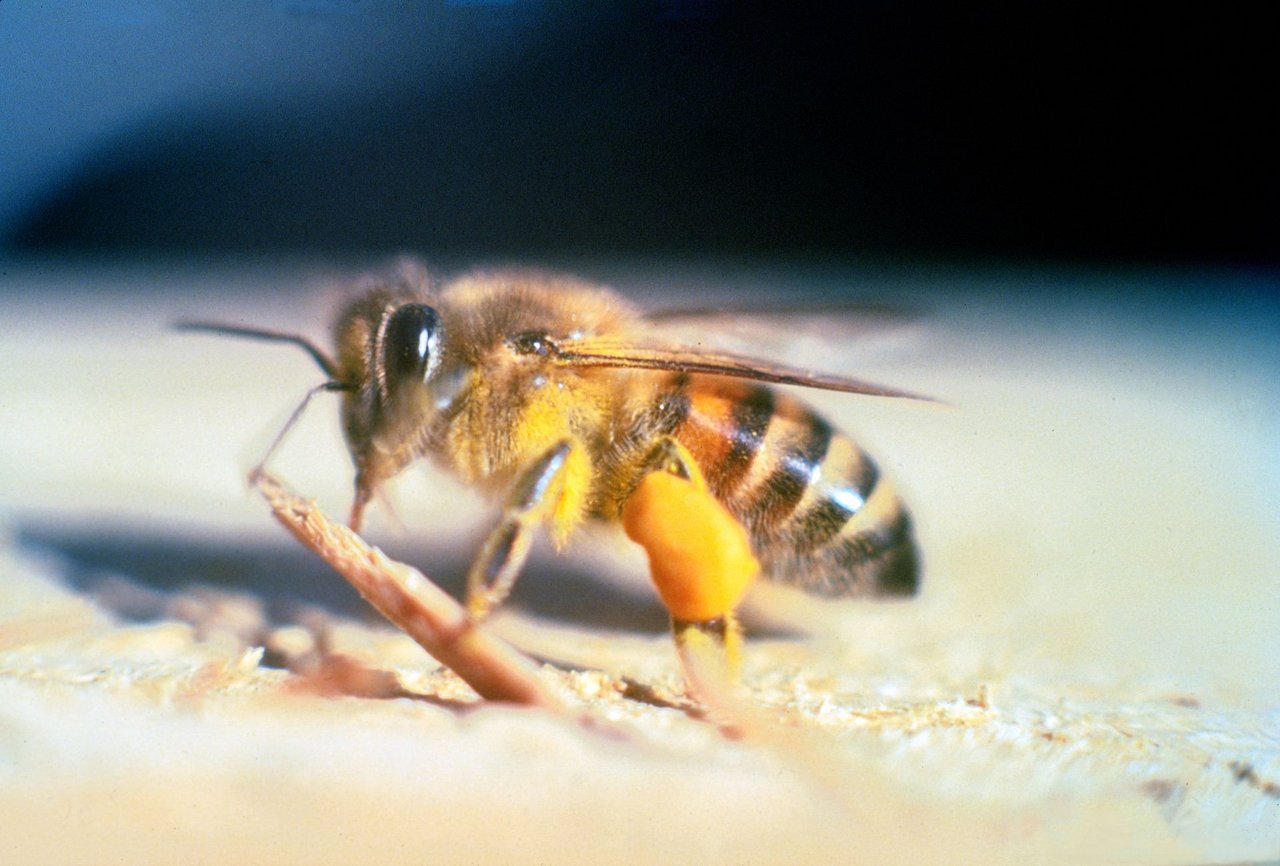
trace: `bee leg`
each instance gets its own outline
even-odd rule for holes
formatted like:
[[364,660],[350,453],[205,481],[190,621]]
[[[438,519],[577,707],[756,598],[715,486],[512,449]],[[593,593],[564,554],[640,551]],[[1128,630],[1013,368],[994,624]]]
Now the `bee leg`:
[[574,465],[583,459],[580,447],[572,440],[563,440],[555,445],[522,472],[508,495],[500,521],[487,537],[468,573],[466,607],[473,620],[480,620],[504,601],[512,590],[530,550],[533,529],[548,519],[554,520],[567,475],[580,470]]
[[694,459],[679,442],[669,437],[660,440],[641,465],[639,481],[622,508],[623,526],[629,537],[645,548],[650,560],[651,577],[672,617],[673,634],[681,660],[693,680],[706,673],[724,679],[736,676],[740,662],[741,632],[733,611],[760,570],[744,526],[710,493]]
[[686,669],[716,677],[720,680],[736,680],[741,672],[742,629],[734,613],[730,610],[720,617],[698,621],[686,621],[672,616],[672,632],[682,663]]

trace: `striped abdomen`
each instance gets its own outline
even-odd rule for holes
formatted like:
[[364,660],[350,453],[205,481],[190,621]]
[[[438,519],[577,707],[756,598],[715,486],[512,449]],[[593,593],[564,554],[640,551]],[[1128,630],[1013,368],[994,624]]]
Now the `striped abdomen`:
[[659,425],[686,447],[697,460],[714,495],[747,527],[767,577],[827,596],[878,594],[905,595],[914,593],[918,585],[918,563],[908,514],[872,459],[798,399],[764,386],[732,379],[683,375],[675,377],[660,399],[664,409]]

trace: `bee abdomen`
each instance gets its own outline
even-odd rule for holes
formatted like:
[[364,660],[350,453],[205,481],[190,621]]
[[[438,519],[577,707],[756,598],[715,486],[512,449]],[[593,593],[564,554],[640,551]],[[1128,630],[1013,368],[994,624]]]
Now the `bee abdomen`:
[[775,579],[794,584],[816,594],[833,597],[861,595],[913,595],[919,587],[919,565],[910,518],[888,481],[879,477],[865,496],[856,498],[852,487],[820,485],[811,508],[797,515],[772,543],[761,544],[762,563]]
[[697,458],[712,491],[747,527],[768,578],[826,596],[913,594],[918,586],[918,563],[909,516],[892,488],[869,456],[800,401],[762,386],[733,380],[696,380],[687,391],[686,410],[671,431]]

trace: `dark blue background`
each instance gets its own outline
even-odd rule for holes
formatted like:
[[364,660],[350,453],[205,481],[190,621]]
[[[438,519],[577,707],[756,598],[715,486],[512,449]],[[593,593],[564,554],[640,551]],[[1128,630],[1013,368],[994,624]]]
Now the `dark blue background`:
[[835,9],[693,0],[612,4],[283,2],[205,6],[175,0],[58,7],[2,0],[0,21],[0,242],[11,251],[417,252],[451,258],[652,254],[838,256],[1249,265],[1276,263],[1279,206],[1275,22],[1239,13],[1164,11],[1149,14],[1072,3],[964,4],[854,2]]

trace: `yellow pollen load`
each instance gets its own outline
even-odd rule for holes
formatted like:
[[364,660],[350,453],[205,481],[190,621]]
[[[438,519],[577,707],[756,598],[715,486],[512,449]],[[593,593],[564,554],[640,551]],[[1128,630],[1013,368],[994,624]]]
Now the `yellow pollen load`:
[[758,573],[760,566],[752,553],[745,528],[710,494],[700,476],[691,481],[660,470],[646,476],[623,507],[622,520],[626,535],[645,549],[650,561],[651,576],[666,607],[676,619],[697,622],[711,620],[732,612]]

